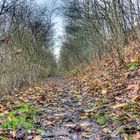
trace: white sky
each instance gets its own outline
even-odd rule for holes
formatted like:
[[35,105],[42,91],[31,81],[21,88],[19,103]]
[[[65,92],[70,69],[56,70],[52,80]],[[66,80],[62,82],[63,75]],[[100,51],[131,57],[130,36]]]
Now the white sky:
[[[59,54],[61,46],[62,41],[64,37],[64,31],[63,18],[57,14],[54,14],[53,19],[54,24],[55,22],[54,31],[55,31],[54,40],[55,45],[54,46],[54,53],[56,56],[57,58],[59,55]],[[61,1],[61,0],[37,0],[35,1],[39,4],[45,4],[49,5],[50,9],[51,7],[54,8],[58,7],[62,4],[60,3]],[[53,2],[55,1],[55,6]]]

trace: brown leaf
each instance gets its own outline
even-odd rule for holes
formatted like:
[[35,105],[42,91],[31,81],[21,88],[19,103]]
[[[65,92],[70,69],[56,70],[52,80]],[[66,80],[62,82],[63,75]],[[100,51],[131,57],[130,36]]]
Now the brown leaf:
[[135,103],[135,102],[140,100],[140,95],[136,96],[135,96],[131,101]]
[[104,95],[108,94],[107,93],[107,90],[105,89],[104,89],[100,92]]
[[17,55],[23,52],[22,51],[21,49],[17,49],[16,52]]
[[33,140],[41,140],[41,136],[40,135],[36,135],[38,136],[35,136]]
[[128,135],[126,134],[123,135],[124,139],[124,140],[128,140]]
[[132,135],[133,139],[136,140],[140,140],[140,132],[136,132],[138,133]]
[[114,106],[113,105],[113,109],[122,108],[128,106],[128,104],[126,103],[120,103],[122,104],[118,104]]
[[13,139],[14,138],[16,137],[16,133],[14,131],[10,131],[10,135]]
[[0,120],[0,126],[3,122],[3,120]]
[[82,128],[87,127],[91,125],[89,122],[83,122],[79,124]]
[[128,85],[127,89],[130,90],[132,90],[133,89],[135,93],[137,93],[139,89],[139,84],[131,84],[133,85]]
[[2,135],[4,133],[2,128],[0,128],[0,135]]

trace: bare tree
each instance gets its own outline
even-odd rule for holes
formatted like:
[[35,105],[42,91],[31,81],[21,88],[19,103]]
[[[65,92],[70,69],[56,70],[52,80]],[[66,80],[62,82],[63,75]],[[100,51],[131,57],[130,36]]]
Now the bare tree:
[[[64,12],[64,16],[66,20],[67,24],[66,25],[66,40],[71,42],[75,40],[75,39],[80,41],[79,42],[81,50],[85,49],[82,53],[82,54],[86,54],[86,56],[84,55],[84,59],[82,59],[83,62],[87,62],[85,58],[91,59],[89,58],[96,57],[100,59],[101,59],[103,53],[108,53],[113,57],[118,57],[119,62],[120,66],[124,64],[124,47],[128,42],[139,38],[138,37],[135,27],[137,22],[138,25],[139,21],[139,0],[137,0],[137,5],[131,0],[123,0],[125,1],[119,0],[84,0],[80,1],[68,0],[63,0],[64,4],[63,6]],[[76,47],[74,42],[72,46],[71,44],[71,50]],[[89,52],[87,53],[84,52]],[[82,56],[81,54],[79,55]]]

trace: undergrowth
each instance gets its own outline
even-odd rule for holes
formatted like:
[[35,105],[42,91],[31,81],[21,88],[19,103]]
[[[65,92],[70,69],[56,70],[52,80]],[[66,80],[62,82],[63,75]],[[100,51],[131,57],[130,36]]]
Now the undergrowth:
[[[35,117],[37,112],[36,113],[36,109],[33,105],[29,104],[21,103],[18,105],[13,109],[8,112],[7,112],[3,114],[1,114],[0,119],[1,120],[0,129],[4,129],[15,132],[17,128],[18,127],[22,127],[26,131],[32,130],[35,126],[35,119],[36,121]],[[0,139],[5,140],[3,139],[7,139],[1,136],[0,135]]]

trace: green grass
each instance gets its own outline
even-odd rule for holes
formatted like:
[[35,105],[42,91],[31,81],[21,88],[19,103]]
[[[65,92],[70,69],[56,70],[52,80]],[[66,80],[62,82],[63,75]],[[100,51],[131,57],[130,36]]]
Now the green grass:
[[135,62],[131,62],[128,66],[128,69],[134,71],[132,70],[136,70],[138,66],[138,62],[136,60]]
[[105,125],[109,122],[106,116],[103,115],[99,113],[97,113],[92,116],[92,117],[96,119],[96,123],[100,125]]
[[104,70],[103,73],[104,76],[106,77],[110,75],[110,71],[108,70]]
[[108,123],[108,119],[104,116],[101,117],[101,115],[96,121],[97,124],[102,125],[106,125]]
[[7,138],[2,136],[0,136],[0,140],[7,140]]
[[20,103],[22,104],[20,104],[16,107],[10,111],[6,114],[2,116],[0,116],[0,118],[3,122],[0,126],[1,130],[2,129],[12,130],[15,131],[17,126],[21,126],[25,128],[26,130],[30,130],[30,129],[34,128],[34,123],[36,114],[36,110],[32,105],[28,104]]

